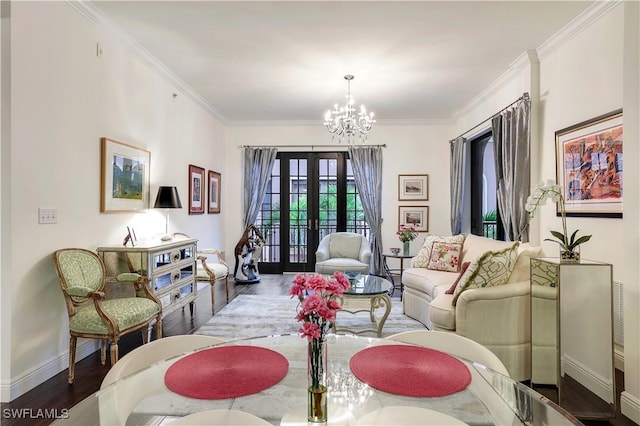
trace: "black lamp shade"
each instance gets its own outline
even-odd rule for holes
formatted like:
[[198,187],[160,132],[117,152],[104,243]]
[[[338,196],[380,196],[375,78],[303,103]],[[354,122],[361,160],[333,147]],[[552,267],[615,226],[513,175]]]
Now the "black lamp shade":
[[159,186],[154,206],[154,208],[163,208],[167,209],[172,208],[182,208],[181,202],[178,193],[176,186]]

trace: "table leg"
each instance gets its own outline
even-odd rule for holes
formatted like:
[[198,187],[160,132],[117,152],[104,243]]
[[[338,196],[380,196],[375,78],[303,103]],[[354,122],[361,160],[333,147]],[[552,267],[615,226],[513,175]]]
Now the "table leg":
[[385,311],[383,316],[377,323],[377,336],[382,338],[382,330],[385,323],[390,313],[392,304],[391,299],[388,294],[383,294],[372,298],[372,304],[371,317],[373,322],[375,320],[373,315],[374,309],[374,302],[376,307],[381,307],[380,303],[385,304]]

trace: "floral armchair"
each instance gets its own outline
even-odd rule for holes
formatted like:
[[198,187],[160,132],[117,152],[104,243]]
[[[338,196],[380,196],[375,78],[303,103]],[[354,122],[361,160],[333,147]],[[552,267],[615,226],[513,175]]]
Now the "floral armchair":
[[[147,286],[148,278],[135,273],[123,273],[114,278],[107,278],[104,264],[98,255],[88,250],[77,248],[67,248],[53,252],[54,265],[66,303],[69,317],[70,342],[69,351],[69,384],[73,383],[74,375],[76,343],[78,337],[101,339],[101,363],[105,365],[107,341],[110,345],[111,366],[118,361],[118,343],[120,336],[142,328],[142,336],[144,344],[148,339],[148,327],[152,322],[156,321],[156,338],[162,338],[162,307],[160,302]],[[135,297],[130,297],[106,300],[104,290],[107,279],[123,283],[130,283],[135,289]]]

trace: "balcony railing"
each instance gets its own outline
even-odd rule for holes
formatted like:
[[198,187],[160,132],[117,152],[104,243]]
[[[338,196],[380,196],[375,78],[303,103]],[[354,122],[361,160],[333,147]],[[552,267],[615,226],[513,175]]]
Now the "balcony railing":
[[493,239],[497,239],[497,236],[498,226],[496,221],[484,221],[482,222],[483,230],[483,236]]

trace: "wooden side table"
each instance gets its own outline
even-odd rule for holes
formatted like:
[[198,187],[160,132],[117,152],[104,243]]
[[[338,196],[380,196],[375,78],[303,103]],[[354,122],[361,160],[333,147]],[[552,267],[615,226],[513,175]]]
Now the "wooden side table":
[[[401,252],[397,254],[389,253],[382,253],[383,259],[383,266],[386,274],[389,279],[393,285],[391,295],[395,292],[396,284],[392,272],[399,272],[400,278],[404,269],[404,259],[409,259],[416,256],[413,254],[404,254]],[[400,267],[398,270],[397,268],[391,269],[388,266],[387,262],[387,258],[392,258],[400,260]],[[403,289],[402,278],[400,279],[399,288],[401,293],[400,297],[402,301],[402,295]]]

